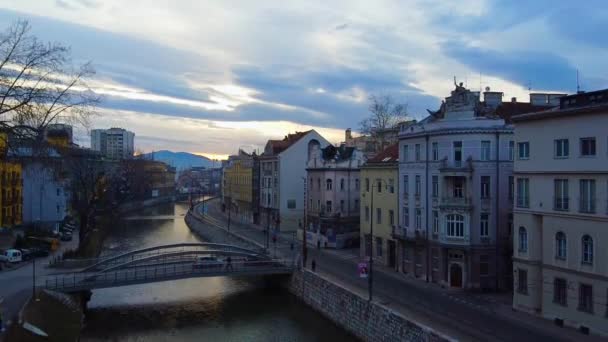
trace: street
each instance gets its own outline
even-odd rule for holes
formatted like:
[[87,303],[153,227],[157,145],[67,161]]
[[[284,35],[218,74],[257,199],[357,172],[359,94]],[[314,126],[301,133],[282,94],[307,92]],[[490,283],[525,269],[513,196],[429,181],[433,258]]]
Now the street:
[[[600,340],[599,338],[584,335],[572,329],[555,327],[552,322],[523,313],[514,313],[508,305],[484,300],[482,296],[475,296],[468,292],[443,289],[434,284],[428,284],[423,281],[406,278],[398,273],[385,267],[374,265],[374,300],[441,332],[461,340],[493,341],[567,341],[571,340],[584,341]],[[332,250],[319,250],[313,247],[308,247],[308,266],[315,259],[316,271],[365,297],[367,297],[367,279],[359,278],[356,266],[359,259],[348,253]],[[239,234],[264,245],[266,237],[263,230],[255,225],[239,223],[232,219],[230,231]],[[206,205],[207,209],[204,218],[208,224],[226,227],[226,219],[217,201],[211,201]],[[287,237],[281,236],[276,247],[278,253],[287,252],[291,247],[291,233]],[[272,254],[275,247],[271,241],[270,246]],[[295,248],[301,248],[301,244],[297,243]],[[201,205],[195,209],[200,213]]]

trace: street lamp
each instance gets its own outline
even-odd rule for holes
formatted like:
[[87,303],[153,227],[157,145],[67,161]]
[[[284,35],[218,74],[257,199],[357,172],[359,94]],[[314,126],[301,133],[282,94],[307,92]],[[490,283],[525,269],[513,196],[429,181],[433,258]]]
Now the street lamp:
[[306,213],[307,205],[307,179],[306,177],[302,177],[302,178],[304,182],[304,204],[303,206],[304,210],[304,214],[302,228],[303,228],[302,233],[303,235],[302,254],[303,267],[305,268],[306,267],[307,257],[307,211]]
[[373,202],[374,188],[381,188],[383,182],[386,188],[388,188],[388,185],[386,181],[382,179],[377,179],[377,184],[371,184],[371,192],[370,207],[371,205],[370,214],[370,233],[369,256],[369,263],[368,286],[368,299],[371,303],[372,299],[373,279],[373,231],[374,207]]

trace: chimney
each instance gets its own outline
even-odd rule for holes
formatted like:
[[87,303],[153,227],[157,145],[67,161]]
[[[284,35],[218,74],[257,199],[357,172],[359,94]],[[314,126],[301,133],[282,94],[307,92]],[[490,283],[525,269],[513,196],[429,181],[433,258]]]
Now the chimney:
[[503,93],[501,92],[495,92],[491,91],[490,87],[486,87],[484,92],[483,93],[484,101],[487,106],[494,107],[494,108],[500,105],[502,102]]
[[516,97],[512,97],[511,100],[512,103],[516,103],[517,102],[517,98]]
[[345,132],[345,142],[348,143],[351,139],[352,141],[352,137],[351,128],[347,128]]

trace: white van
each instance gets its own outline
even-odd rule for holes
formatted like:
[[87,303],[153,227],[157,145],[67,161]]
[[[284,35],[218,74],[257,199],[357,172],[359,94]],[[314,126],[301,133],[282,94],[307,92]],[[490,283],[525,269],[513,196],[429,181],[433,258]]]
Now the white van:
[[10,249],[5,251],[0,254],[0,261],[2,261],[12,263],[21,262],[22,260],[22,255],[21,251],[14,249]]

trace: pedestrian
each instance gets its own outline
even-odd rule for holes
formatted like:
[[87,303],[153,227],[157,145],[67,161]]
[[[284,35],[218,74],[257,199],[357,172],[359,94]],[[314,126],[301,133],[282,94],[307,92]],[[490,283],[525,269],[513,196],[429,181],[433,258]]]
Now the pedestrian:
[[228,256],[227,261],[226,270],[233,270],[232,264],[232,260],[230,256]]
[[316,262],[314,258],[311,263],[312,271],[315,272],[316,270]]

